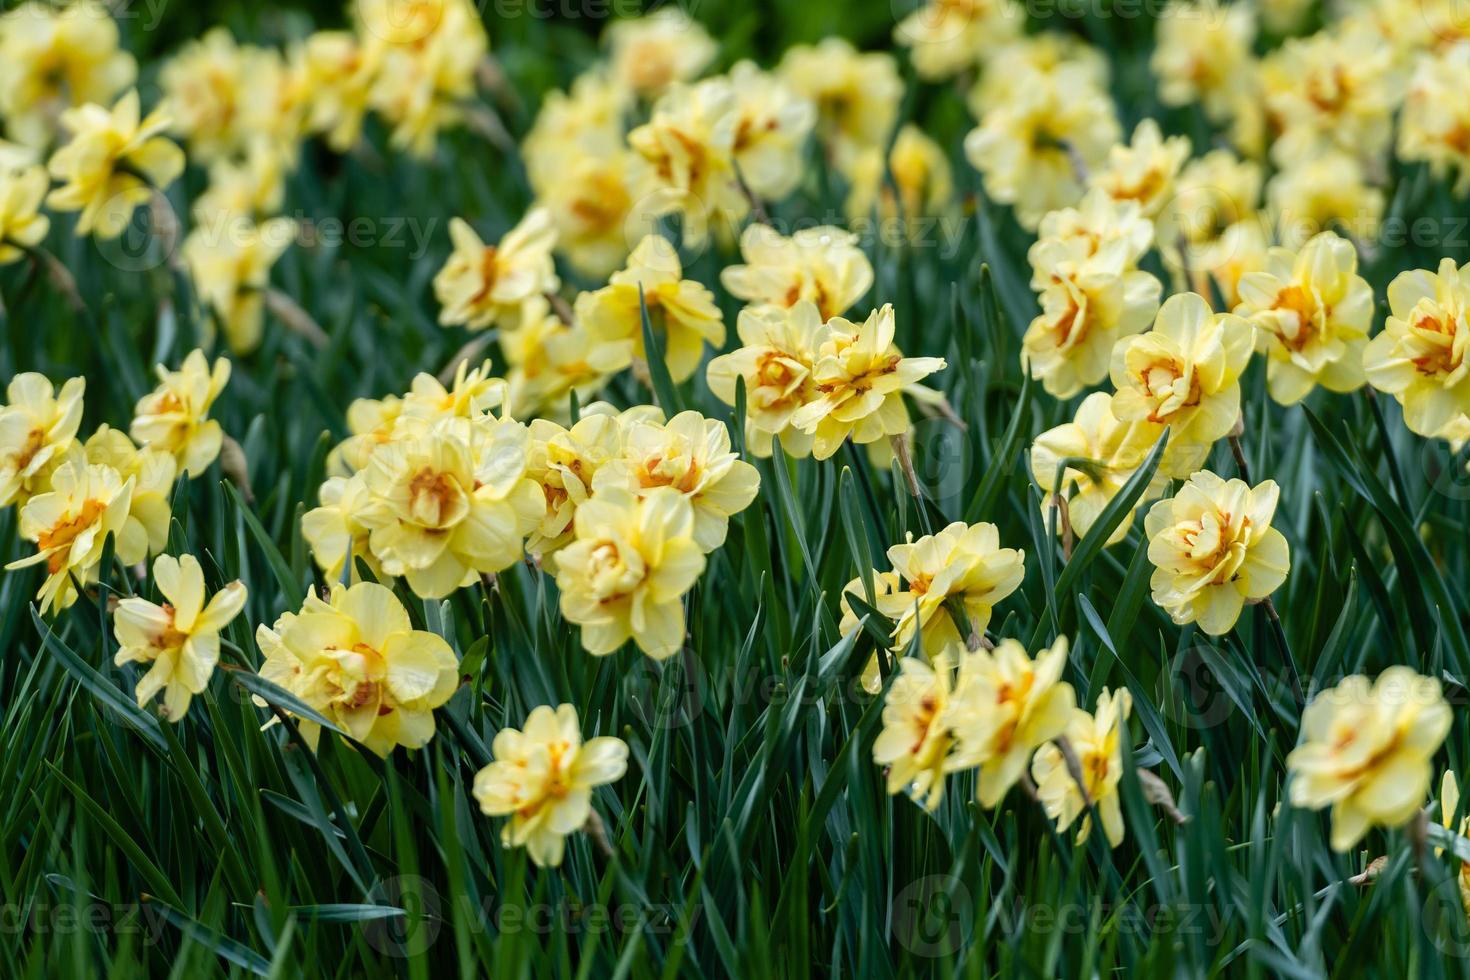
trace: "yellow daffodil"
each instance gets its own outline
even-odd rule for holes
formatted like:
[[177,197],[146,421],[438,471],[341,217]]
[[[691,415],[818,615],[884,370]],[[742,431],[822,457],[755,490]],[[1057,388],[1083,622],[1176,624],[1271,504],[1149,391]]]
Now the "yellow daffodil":
[[857,444],[866,444],[907,432],[909,419],[902,397],[904,389],[917,386],[923,378],[946,367],[943,357],[904,357],[893,342],[895,327],[893,307],[886,303],[859,325],[837,316],[826,322],[826,336],[817,351],[811,377],[817,397],[793,413],[789,424],[813,436],[812,451],[817,460],[830,458],[849,437]]
[[[1117,243],[1125,269],[1136,269],[1138,261],[1147,253],[1154,239],[1154,224],[1142,214],[1142,205],[1135,199],[1115,199],[1102,189],[1089,190],[1076,207],[1061,208],[1047,213],[1038,225],[1038,240],[1027,253],[1032,269],[1031,287],[1043,292],[1054,278],[1050,264],[1060,257],[1078,254],[1089,258]],[[1051,242],[1069,246],[1064,252],[1042,242]]]
[[129,222],[136,208],[173,182],[184,169],[184,156],[180,148],[164,136],[170,120],[159,111],[140,119],[140,101],[135,89],[123,96],[110,110],[93,103],[66,110],[61,117],[62,126],[71,134],[70,140],[53,154],[48,165],[51,175],[63,184],[48,196],[47,203],[58,210],[80,212],[77,227],[78,235],[94,234],[100,239],[118,238]]
[[592,342],[586,331],[578,324],[567,325],[544,302],[539,306],[529,304],[520,325],[512,330],[502,330],[499,345],[510,367],[506,380],[506,404],[513,414],[522,415],[535,411],[565,417],[571,392],[576,392],[582,405],[588,403],[622,364],[620,352]]
[[[995,606],[1018,588],[1024,577],[1024,551],[1000,547],[999,531],[994,524],[954,522],[938,532],[888,548],[887,556],[904,587],[876,600],[879,611],[895,621],[894,649],[905,649],[917,630],[922,634],[925,649],[933,653],[947,646],[963,646],[972,632],[983,637]],[[964,612],[968,622],[956,623],[951,614],[951,601]]]
[[[1031,447],[1030,462],[1033,479],[1047,495],[1042,504],[1043,515],[1054,505],[1054,497],[1059,494],[1066,501],[1067,517],[1076,535],[1086,536],[1104,509],[1136,471],[1162,434],[1163,426],[1146,421],[1120,422],[1112,406],[1115,395],[1096,391],[1083,399],[1073,420],[1039,434]],[[1141,497],[1108,538],[1108,546],[1123,541],[1132,526],[1137,507],[1159,496],[1169,480],[1157,473]],[[1084,460],[1086,464],[1068,463],[1058,485],[1057,470],[1062,460]],[[1058,521],[1058,534],[1064,529]]]
[[567,621],[580,625],[582,646],[593,655],[611,654],[630,638],[650,657],[663,659],[677,652],[684,642],[685,620],[682,598],[703,571],[706,559],[694,538],[694,510],[687,497],[672,487],[659,487],[639,497],[619,487],[607,487],[577,508],[574,519],[575,539],[556,554],[557,585],[561,591],[561,610]]
[[134,596],[119,601],[114,616],[114,632],[119,648],[113,660],[118,667],[128,663],[148,664],[147,671],[137,684],[135,693],[139,707],[146,706],[162,689],[166,717],[175,724],[182,721],[194,696],[202,693],[219,659],[220,632],[239,614],[247,598],[246,586],[235,580],[205,601],[205,582],[199,562],[190,554],[177,558],[162,554],[153,562],[154,579],[166,602],[160,605]]
[[1152,331],[1121,340],[1112,351],[1111,378],[1116,390],[1110,405],[1119,421],[1152,423],[1170,428],[1170,441],[1160,468],[1166,475],[1185,478],[1203,463],[1215,441],[1227,435],[1241,419],[1239,379],[1249,361],[1255,336],[1249,320],[1227,313],[1212,313],[1204,299],[1193,293],[1181,293],[1163,302]]
[[[349,477],[337,476],[326,479],[318,490],[319,505],[302,516],[302,534],[325,577],[333,582],[341,580],[349,560],[363,559],[379,578],[385,577],[370,547],[370,528],[362,521],[362,513],[371,500],[363,473],[356,473]],[[355,567],[350,573],[356,581]]]
[[1064,831],[1082,816],[1079,838],[1085,839],[1091,828],[1091,806],[1096,807],[1110,846],[1117,847],[1125,837],[1119,788],[1122,776],[1121,740],[1128,737],[1127,720],[1131,712],[1132,698],[1126,688],[1112,693],[1105,687],[1098,697],[1096,711],[1092,714],[1075,707],[1063,734],[1076,758],[1083,780],[1080,788],[1061,750],[1054,741],[1044,746],[1034,755],[1031,770],[1038,794],[1046,813],[1057,821],[1058,831]]
[[1297,247],[1320,232],[1339,226],[1355,240],[1368,241],[1377,237],[1385,205],[1383,192],[1369,183],[1362,165],[1350,155],[1339,151],[1326,151],[1304,160],[1291,163],[1272,177],[1267,189],[1267,197],[1284,245]]
[[732,153],[741,178],[756,197],[766,200],[779,201],[789,196],[801,181],[805,162],[803,150],[816,121],[816,108],[812,100],[795,92],[779,76],[762,71],[752,61],[740,61],[727,75],[735,95],[735,132]]
[[802,458],[810,454],[814,436],[792,425],[793,415],[818,395],[811,374],[827,330],[821,314],[810,300],[802,300],[787,308],[769,304],[743,309],[736,323],[742,347],[710,360],[706,376],[712,394],[730,406],[735,405],[737,381],[744,381],[746,398],[746,439],[751,452],[760,457],[769,457],[773,451],[773,440],[779,436],[784,453]]
[[577,271],[590,278],[603,280],[626,261],[630,248],[630,229],[640,225],[640,216],[634,215],[632,154],[619,148],[605,153],[586,151],[559,161],[554,172],[557,178],[538,191],[537,205],[549,211],[556,229],[556,249]]
[[1269,479],[1253,488],[1239,479],[1225,480],[1206,470],[1192,476],[1174,496],[1155,503],[1144,521],[1149,543],[1148,558],[1155,567],[1151,582],[1154,601],[1178,624],[1196,622],[1207,635],[1221,636],[1235,625],[1245,603],[1264,600],[1284,582],[1290,566],[1289,547],[1283,535],[1271,525],[1279,497],[1279,486]]
[[308,101],[306,124],[310,131],[324,134],[329,147],[339,152],[350,150],[359,141],[377,66],[357,37],[347,31],[319,31],[309,35],[302,48],[301,55]]
[[215,27],[198,39],[188,42],[162,68],[159,78],[168,115],[189,145],[191,157],[201,162],[209,163],[228,156],[240,148],[243,136],[240,127],[246,78],[244,53],[227,28]]
[[907,236],[911,241],[933,233],[921,219],[940,215],[950,208],[953,195],[953,177],[948,157],[941,146],[916,126],[907,124],[900,128],[886,161],[881,148],[869,147],[857,154],[847,168],[850,188],[844,210],[851,222],[870,220],[874,214],[883,222],[902,222]]
[[1024,774],[1035,750],[1064,733],[1075,710],[1075,695],[1071,685],[1060,679],[1067,662],[1068,640],[1060,635],[1050,648],[1040,651],[1033,661],[1019,641],[1002,639],[993,651],[979,650],[966,654],[960,662],[958,681],[943,719],[955,737],[954,762],[962,768],[979,767],[977,796],[981,806],[993,809]]
[[[434,709],[444,704],[456,690],[458,663],[453,650],[438,634],[413,629],[407,612],[390,589],[371,582],[351,586],[334,585],[328,601],[309,594],[299,613],[286,613],[270,628],[260,624],[255,639],[265,658],[259,674],[302,700],[374,753],[385,757],[398,745],[411,749],[425,746],[435,733]],[[296,719],[303,737],[315,748],[321,727],[307,719]]]
[[284,195],[287,160],[277,148],[265,140],[255,140],[240,159],[220,159],[210,166],[210,186],[194,203],[192,210],[196,223],[196,231],[206,231],[216,238],[233,232],[232,222],[250,230],[252,223],[266,218],[280,209]]
[[1333,391],[1346,392],[1362,387],[1364,354],[1373,313],[1373,291],[1357,271],[1357,253],[1352,243],[1328,231],[1312,239],[1297,254],[1281,247],[1268,250],[1264,269],[1243,275],[1237,284],[1240,300],[1234,312],[1249,318],[1257,329],[1257,349],[1266,354],[1268,390],[1275,401],[1288,405],[1297,403],[1319,384]]
[[751,304],[789,308],[804,300],[815,304],[822,321],[845,313],[872,287],[873,269],[855,234],[833,226],[803,228],[787,238],[768,225],[753,222],[740,236],[740,250],[746,264],[727,266],[721,273],[721,283],[732,295]]
[[709,553],[724,544],[730,516],[750,506],[760,488],[758,471],[731,451],[730,433],[724,424],[693,411],[684,411],[663,424],[650,420],[634,421],[625,428],[621,454],[598,469],[592,485],[597,492],[612,485],[644,497],[655,488],[671,487],[684,495],[694,509],[693,538],[702,551]]
[[10,136],[24,145],[42,149],[54,140],[57,118],[63,110],[88,103],[107,104],[136,80],[137,66],[132,56],[120,48],[120,31],[104,4],[90,0],[82,0],[61,7],[39,2],[24,3],[0,17],[0,115]]
[[452,383],[447,387],[431,374],[422,372],[415,376],[408,391],[401,400],[398,429],[401,434],[412,435],[421,434],[429,424],[450,418],[477,419],[503,404],[507,388],[506,381],[491,374],[491,363],[487,360],[472,369],[467,360],[459,363]]
[[1089,186],[1100,189],[1116,201],[1137,201],[1144,217],[1153,218],[1174,198],[1176,177],[1190,155],[1191,145],[1187,137],[1179,136],[1163,137],[1156,121],[1147,118],[1135,128],[1131,144],[1114,146],[1109,152],[1106,167],[1090,177]]
[[1126,240],[1111,241],[1089,256],[1085,241],[1075,239],[1065,242],[1047,239],[1037,243],[1031,251],[1034,275],[1048,282],[1040,295],[1041,313],[1032,321],[1022,339],[1022,360],[1032,377],[1040,380],[1047,392],[1058,398],[1069,398],[1108,376],[1111,353],[1117,341],[1145,329],[1157,311],[1162,285],[1151,274],[1131,267],[1132,243]]
[[35,544],[37,553],[6,565],[7,570],[45,564],[47,576],[38,594],[41,612],[66,608],[74,602],[77,594],[72,577],[84,586],[96,582],[108,535],[116,537],[116,555],[129,566],[145,559],[147,548],[146,534],[141,525],[128,520],[133,483],[108,466],[89,465],[79,447],[74,447],[65,461],[52,473],[50,489],[31,498],[19,511],[20,538]]
[[916,72],[922,78],[930,80],[949,78],[985,61],[990,54],[1019,37],[1025,26],[1025,8],[1012,0],[930,0],[899,21],[894,33],[895,42],[908,48]]
[[1086,174],[1101,167],[1120,135],[1113,105],[1086,68],[1064,63],[1050,73],[1032,72],[1029,78],[1018,80],[1010,98],[990,104],[977,127],[966,136],[964,148],[967,159],[982,175],[987,196],[998,203],[1011,205],[1021,226],[1034,231],[1045,212],[1074,204],[1083,196]]
[[390,125],[390,144],[422,159],[431,156],[440,131],[459,122],[475,92],[476,73],[490,46],[478,8],[468,0],[358,0],[352,7],[359,23],[358,35],[369,51],[366,56],[375,67],[368,103]]
[[749,211],[749,202],[740,187],[734,149],[741,121],[736,93],[729,79],[715,78],[691,86],[676,85],[655,104],[651,118],[628,134],[628,144],[635,155],[635,211],[648,218],[677,213],[683,219],[683,238],[692,247],[700,247],[707,239],[711,219],[721,219],[732,226]]
[[466,222],[456,217],[449,222],[454,251],[434,280],[434,292],[441,306],[439,321],[444,325],[464,325],[475,331],[495,325],[514,328],[531,305],[560,287],[551,254],[557,237],[548,212],[535,207],[495,245],[488,247]]
[[182,254],[201,298],[212,310],[231,351],[238,356],[247,354],[259,347],[264,323],[264,293],[268,289],[271,268],[296,237],[297,225],[292,219],[274,218],[258,226],[248,219],[238,217],[217,228],[199,227],[189,234],[183,243]]
[[951,754],[956,741],[946,719],[954,685],[952,661],[947,653],[939,653],[931,664],[918,657],[903,657],[898,664],[898,674],[885,695],[882,716],[883,727],[873,744],[873,761],[886,769],[886,785],[889,795],[903,792],[930,811],[936,810],[942,800],[946,775],[959,768]]
[[84,453],[88,464],[100,464],[114,469],[125,480],[133,480],[133,488],[128,511],[129,522],[139,524],[147,538],[147,554],[159,554],[166,547],[172,513],[172,494],[178,472],[178,463],[169,452],[152,448],[138,449],[123,431],[102,424],[84,444]]
[[888,52],[859,52],[845,39],[828,36],[815,45],[799,45],[786,50],[777,71],[796,91],[814,102],[818,112],[818,132],[834,161],[842,167],[864,148],[885,146],[896,123],[904,91],[896,60]]
[[672,84],[689,81],[697,77],[715,58],[717,46],[705,29],[677,5],[653,9],[647,16],[616,21],[606,29],[603,39],[608,49],[613,84],[649,97],[659,96]]
[[1159,82],[1159,97],[1166,105],[1181,106],[1200,103],[1209,118],[1218,123],[1230,117],[1235,105],[1234,91],[1253,60],[1252,48],[1255,32],[1254,5],[1223,4],[1216,0],[1176,0],[1159,16],[1150,68]]
[[658,235],[648,235],[635,248],[623,270],[613,274],[606,288],[578,295],[575,307],[577,321],[591,339],[599,365],[622,368],[638,360],[646,363],[640,304],[640,286],[652,328],[659,340],[672,379],[679,383],[692,375],[701,361],[705,342],[715,347],[723,346],[726,334],[721,312],[710,290],[696,281],[683,279],[682,265],[672,244]]
[[82,418],[85,378],[69,378],[57,393],[45,375],[24,371],[11,379],[6,390],[7,403],[0,407],[0,508],[16,501],[22,503],[49,488],[50,474],[58,465],[75,439]]
[[1470,266],[1460,268],[1451,258],[1442,259],[1437,274],[1422,269],[1400,273],[1388,286],[1389,313],[1383,331],[1370,340],[1361,355],[1368,382],[1379,390],[1392,394],[1403,407],[1405,424],[1419,435],[1434,436],[1470,408],[1470,364],[1465,355],[1470,338]]
[[[1457,779],[1454,772],[1447,769],[1442,776],[1440,792],[1441,823],[1445,829],[1462,837],[1470,836],[1470,815],[1462,817],[1458,825],[1454,825],[1454,818],[1459,808],[1460,796]],[[1457,878],[1462,906],[1470,915],[1470,863],[1459,861]]]
[[160,383],[152,392],[142,397],[135,407],[130,433],[133,439],[144,445],[171,453],[189,476],[198,477],[219,455],[224,435],[220,423],[207,417],[211,408],[228,382],[231,371],[230,361],[218,358],[211,369],[202,351],[194,350],[186,358],[178,371],[170,371],[161,364],[155,367]]
[[1037,82],[1038,76],[1045,80],[1064,70],[1069,81],[1104,90],[1110,86],[1110,69],[1106,54],[1074,34],[1055,31],[1046,31],[1023,36],[1004,45],[989,58],[967,98],[968,107],[976,118],[983,117],[990,108],[1010,100]]
[[499,572],[522,557],[524,539],[541,520],[545,505],[538,485],[526,477],[529,432],[516,421],[451,418],[437,423],[422,437],[382,445],[372,456],[364,473],[371,500],[361,511],[360,522],[370,529],[370,547],[386,574],[405,577],[415,593],[426,598],[443,598],[480,574]]
[[592,497],[594,480],[600,469],[622,453],[624,422],[617,415],[589,413],[567,428],[545,419],[534,419],[530,425],[531,447],[528,474],[541,488],[545,501],[545,512],[539,525],[528,537],[526,549],[549,567],[556,552],[574,539],[573,520],[577,509]]
[[13,169],[0,165],[0,266],[17,261],[43,241],[50,229],[50,220],[40,209],[49,188],[49,179],[44,168],[35,166]]
[[[872,569],[867,578],[866,586],[862,577],[855,578],[844,586],[839,603],[841,615],[839,623],[839,634],[845,637],[858,628],[861,618],[848,601],[849,593],[867,599],[867,584],[872,586],[874,600],[897,591],[902,587],[897,572],[880,572]],[[878,654],[875,650],[859,679],[863,689],[870,694],[877,694],[883,688]]]
[[1438,679],[1421,676],[1408,666],[1393,666],[1384,671],[1372,684],[1366,676],[1354,675],[1316,696],[1303,712],[1301,743],[1287,756],[1291,805],[1314,810],[1332,806],[1331,847],[1338,852],[1348,851],[1374,826],[1398,827],[1417,814],[1432,780],[1431,762],[1452,725],[1452,710],[1443,698]]
[[493,761],[476,775],[472,792],[485,815],[510,817],[501,834],[502,847],[523,847],[537,866],[559,867],[563,859],[566,837],[584,826],[594,815],[591,805],[592,789],[618,781],[626,771],[629,748],[621,739],[603,736],[583,741],[576,710],[571,704],[561,704],[554,710],[544,705],[531,710],[522,730],[502,727],[492,743]]
[[1303,38],[1290,38],[1267,58],[1262,70],[1267,75],[1265,109],[1281,131],[1272,148],[1274,160],[1284,165],[1330,150],[1344,152],[1364,162],[1378,159],[1390,144],[1393,116],[1402,98],[1403,86],[1393,50],[1378,35],[1362,30],[1326,31]]
[[328,471],[334,475],[347,476],[365,469],[372,454],[378,447],[399,437],[398,422],[403,410],[403,399],[394,394],[381,399],[357,398],[348,405],[346,419],[349,436],[333,449],[328,458]]
[[1234,222],[1216,237],[1184,246],[1183,253],[1186,257],[1183,263],[1174,263],[1180,273],[1188,272],[1188,286],[1198,293],[1211,299],[1213,306],[1217,290],[1224,309],[1240,312],[1239,307],[1245,302],[1239,290],[1244,277],[1252,273],[1266,271],[1269,260],[1268,220],[1263,215]]
[[1470,112],[1457,94],[1470,86],[1470,48],[1458,45],[1439,55],[1425,58],[1419,62],[1406,96],[1398,132],[1397,155],[1403,161],[1426,161],[1435,176],[1441,178],[1454,174],[1454,195],[1462,198],[1470,187]]
[[1261,166],[1253,161],[1241,159],[1227,149],[1215,149],[1185,164],[1176,180],[1174,196],[1161,210],[1155,220],[1157,242],[1166,259],[1177,269],[1180,265],[1180,248],[1187,245],[1201,246],[1217,241],[1229,227],[1256,215],[1262,187]]

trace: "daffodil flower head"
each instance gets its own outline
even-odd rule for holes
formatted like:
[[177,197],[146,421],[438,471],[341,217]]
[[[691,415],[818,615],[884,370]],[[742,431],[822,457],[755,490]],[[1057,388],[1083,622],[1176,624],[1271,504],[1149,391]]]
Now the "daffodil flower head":
[[767,224],[753,223],[742,232],[739,245],[745,264],[727,266],[721,273],[721,282],[732,295],[753,305],[790,308],[805,300],[814,304],[822,321],[845,313],[870,290],[875,273],[855,234],[831,225],[800,229],[788,238]]
[[953,661],[948,653],[941,653],[930,663],[919,657],[904,657],[899,661],[897,674],[884,697],[882,729],[873,744],[873,763],[885,768],[887,791],[891,794],[904,792],[931,812],[937,808],[943,797],[946,775],[958,768],[952,755],[955,740],[946,718],[954,685]]
[[1470,363],[1465,355],[1470,344],[1470,266],[1459,268],[1452,259],[1444,258],[1436,274],[1422,269],[1401,273],[1388,285],[1389,313],[1382,332],[1369,341],[1361,354],[1368,381],[1374,388],[1393,395],[1403,407],[1406,426],[1420,435],[1433,436],[1470,409]]
[[618,738],[605,736],[583,741],[575,707],[563,703],[555,709],[545,705],[532,709],[522,729],[502,728],[492,742],[493,761],[475,776],[473,794],[485,815],[509,818],[501,834],[502,847],[524,847],[536,865],[558,867],[563,860],[566,837],[582,828],[594,815],[591,805],[593,789],[620,780],[627,769],[628,745]]
[[137,663],[149,665],[138,683],[135,691],[139,707],[146,706],[162,689],[166,716],[175,724],[183,720],[193,697],[202,693],[219,659],[220,632],[239,614],[247,598],[246,586],[235,580],[207,600],[202,569],[192,554],[179,557],[160,555],[153,564],[154,579],[166,601],[160,605],[135,596],[120,600],[114,615],[114,631],[119,647],[114,659],[115,664]]
[[803,300],[787,308],[767,304],[742,310],[736,324],[742,347],[710,360],[706,374],[711,393],[730,406],[736,403],[737,382],[744,381],[746,400],[746,439],[751,452],[760,457],[769,457],[773,450],[773,440],[779,436],[784,454],[801,458],[810,454],[814,436],[794,426],[793,415],[818,397],[812,375],[827,328],[815,303]]
[[48,488],[50,473],[56,468],[75,439],[82,417],[85,379],[80,377],[66,380],[58,393],[45,376],[34,372],[21,372],[11,379],[6,390],[7,403],[0,407],[0,506],[24,501]]
[[0,161],[0,266],[17,261],[43,241],[50,229],[50,219],[40,210],[49,188],[49,178],[44,168],[39,166],[12,168]]
[[1432,781],[1431,762],[1451,727],[1452,712],[1442,695],[1439,680],[1419,675],[1407,666],[1391,666],[1374,681],[1358,674],[1317,695],[1303,712],[1300,744],[1287,756],[1291,805],[1311,809],[1332,808],[1331,847],[1338,852],[1347,851],[1374,826],[1399,827],[1417,814]]
[[475,331],[496,325],[512,328],[519,325],[529,306],[560,287],[552,256],[557,234],[548,211],[535,207],[495,245],[487,245],[466,221],[455,217],[449,224],[454,250],[434,281],[434,291],[441,306],[440,323],[446,326],[463,325]]
[[230,361],[221,357],[210,366],[202,351],[196,349],[187,356],[179,369],[173,372],[160,364],[155,368],[160,384],[136,403],[130,435],[141,444],[173,454],[181,469],[192,477],[198,476],[218,457],[225,435],[218,421],[208,418],[211,408],[228,382],[231,371]]
[[1227,481],[1207,470],[1194,474],[1173,497],[1158,501],[1146,516],[1145,527],[1149,542],[1148,557],[1154,568],[1151,582],[1154,601],[1178,624],[1196,622],[1207,635],[1221,636],[1235,625],[1245,603],[1264,600],[1282,584],[1290,568],[1289,547],[1283,535],[1271,525],[1279,497],[1279,487],[1270,479],[1252,488],[1238,478]]
[[1037,751],[1032,761],[1031,774],[1044,809],[1055,820],[1059,831],[1065,830],[1082,816],[1079,838],[1085,839],[1091,830],[1091,808],[1095,805],[1110,846],[1117,847],[1125,837],[1119,788],[1122,777],[1122,740],[1128,737],[1127,721],[1131,711],[1132,700],[1128,689],[1111,692],[1105,687],[1099,695],[1095,713],[1075,707],[1063,733],[1082,775],[1082,786],[1078,783],[1062,750],[1056,742],[1049,743]]

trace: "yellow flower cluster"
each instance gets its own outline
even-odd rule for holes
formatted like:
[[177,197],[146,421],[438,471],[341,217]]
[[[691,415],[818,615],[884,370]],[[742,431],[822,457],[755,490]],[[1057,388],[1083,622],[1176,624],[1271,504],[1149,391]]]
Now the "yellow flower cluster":
[[[199,475],[218,457],[224,437],[218,422],[206,417],[229,376],[229,362],[217,361],[212,372],[201,352],[193,351],[177,372],[158,366],[160,385],[136,404],[131,436],[103,424],[84,442],[77,440],[83,411],[84,378],[69,379],[57,391],[44,375],[23,372],[10,381],[0,413],[0,506],[17,504],[21,538],[35,546],[35,553],[6,565],[9,570],[43,564],[47,574],[38,595],[42,612],[71,606],[77,596],[76,586],[97,583],[110,536],[118,559],[133,566],[162,551],[167,541],[173,488],[179,472]],[[169,696],[171,709],[188,707],[184,691],[198,692],[187,685]],[[165,679],[175,666],[168,666],[158,676]]]
[[403,398],[357,401],[348,414],[353,433],[330,457],[334,474],[321,486],[319,506],[303,517],[303,533],[319,566],[332,578],[354,575],[353,559],[361,558],[378,577],[403,577],[415,594],[437,599],[530,555],[556,575],[567,620],[583,626],[583,645],[594,654],[610,653],[631,638],[652,657],[668,656],[683,642],[682,599],[704,568],[705,554],[723,545],[729,517],[750,505],[760,485],[757,471],[733,453],[725,425],[688,411],[667,420],[654,408],[616,414],[597,404],[570,427],[537,418],[529,426],[492,410],[500,405],[508,384],[488,375],[488,365],[468,372],[463,363],[451,388],[423,374]]

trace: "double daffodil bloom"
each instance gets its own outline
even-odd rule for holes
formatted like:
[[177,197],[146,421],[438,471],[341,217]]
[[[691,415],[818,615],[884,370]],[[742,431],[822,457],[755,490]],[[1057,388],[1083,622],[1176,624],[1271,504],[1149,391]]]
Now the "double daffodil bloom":
[[224,438],[223,429],[217,421],[208,418],[209,411],[230,379],[231,363],[224,358],[217,359],[211,368],[202,351],[196,349],[187,356],[178,371],[170,371],[161,364],[156,367],[160,385],[136,403],[130,435],[143,445],[171,453],[188,476],[197,477],[218,457]]
[[1090,806],[1096,806],[1107,838],[1112,847],[1119,846],[1125,835],[1119,788],[1122,776],[1121,740],[1128,737],[1127,720],[1131,712],[1132,699],[1128,689],[1111,692],[1105,687],[1099,696],[1095,713],[1074,707],[1064,733],[1083,775],[1083,784],[1080,788],[1056,742],[1044,746],[1034,755],[1031,772],[1039,797],[1048,815],[1057,821],[1058,831],[1066,830],[1081,815],[1080,837],[1085,839],[1091,828]]
[[1470,364],[1465,356],[1470,336],[1470,266],[1458,267],[1452,258],[1442,259],[1437,274],[1422,270],[1401,273],[1388,286],[1390,312],[1383,331],[1369,341],[1361,356],[1368,380],[1374,388],[1392,394],[1403,407],[1405,424],[1419,435],[1434,436],[1461,415],[1470,414]]

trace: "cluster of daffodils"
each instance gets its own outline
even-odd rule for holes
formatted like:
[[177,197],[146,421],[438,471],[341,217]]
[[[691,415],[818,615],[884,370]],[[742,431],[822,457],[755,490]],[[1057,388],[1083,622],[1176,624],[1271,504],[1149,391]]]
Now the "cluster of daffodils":
[[[98,582],[110,542],[118,561],[132,567],[161,552],[167,543],[173,489],[178,475],[198,476],[218,457],[225,437],[219,423],[207,416],[229,378],[230,362],[218,359],[212,369],[201,352],[194,351],[177,371],[158,366],[159,386],[138,401],[128,434],[103,424],[86,440],[79,438],[86,381],[73,377],[58,389],[41,373],[21,373],[10,381],[0,413],[0,506],[17,506],[21,538],[35,547],[34,553],[9,564],[8,569],[44,566],[46,576],[37,596],[42,612],[64,609],[77,600],[77,589]],[[170,693],[171,703],[187,705],[186,695]],[[168,667],[155,680],[163,684],[174,667]]]
[[487,366],[470,371],[463,366],[448,389],[425,373],[404,397],[355,401],[348,413],[352,434],[330,457],[334,474],[320,487],[320,505],[303,516],[303,531],[317,563],[330,579],[353,579],[360,559],[377,578],[403,578],[416,595],[438,599],[529,557],[557,578],[564,616],[582,627],[583,647],[595,654],[610,654],[630,639],[652,657],[666,657],[683,645],[683,599],[704,569],[706,554],[724,544],[729,518],[751,504],[760,486],[757,470],[734,454],[726,426],[691,411],[668,418],[647,406],[619,414],[598,403],[568,427],[544,418],[525,424],[501,411],[508,382],[489,376]]
[[899,661],[897,675],[883,696],[882,729],[873,744],[873,761],[884,768],[889,793],[905,792],[930,811],[939,807],[949,774],[975,771],[977,802],[986,809],[998,806],[1012,788],[1022,781],[1061,831],[1080,821],[1080,837],[1086,838],[1095,812],[1112,847],[1124,839],[1119,787],[1123,773],[1122,740],[1129,737],[1127,723],[1132,704],[1128,691],[1100,691],[1094,713],[1077,706],[1073,687],[1061,678],[1067,665],[1068,641],[1063,636],[1031,659],[1020,642],[1007,638],[991,649],[969,650],[952,642],[931,657],[906,657]]

